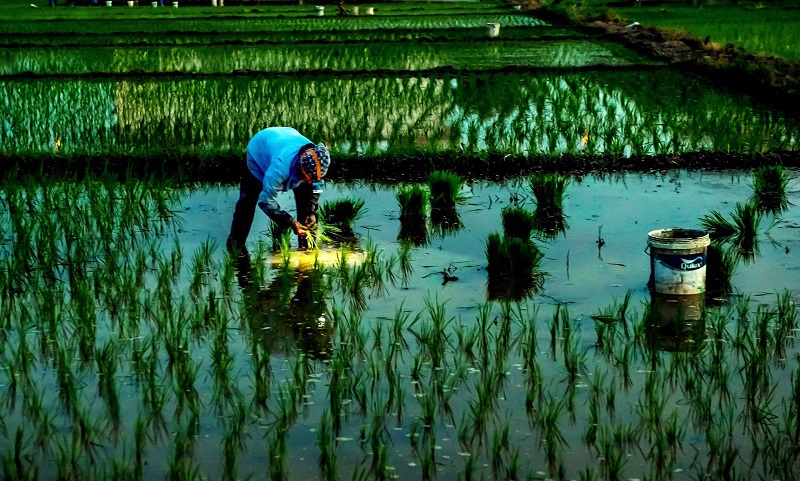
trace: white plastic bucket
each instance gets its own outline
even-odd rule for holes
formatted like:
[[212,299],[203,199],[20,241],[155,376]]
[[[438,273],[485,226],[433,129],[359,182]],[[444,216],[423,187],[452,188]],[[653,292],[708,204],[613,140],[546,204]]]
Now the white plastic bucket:
[[325,7],[323,6],[316,6],[316,15],[319,16],[324,16],[324,11]]
[[351,6],[351,11],[352,15],[357,16],[359,13],[359,7],[357,6],[353,6],[352,8]]
[[128,0],[127,2],[127,6],[130,7],[134,7],[134,0]]
[[216,7],[218,6],[218,0],[211,0],[211,6]]
[[172,7],[177,8],[179,7],[179,2],[177,1],[173,1],[172,3]]
[[111,0],[107,0],[106,3],[106,7],[111,7],[113,6],[113,2]]
[[500,24],[498,23],[487,23],[487,33],[489,38],[495,38],[499,36],[500,30]]
[[521,5],[513,5],[512,8],[513,11],[521,11]]
[[698,230],[677,228],[655,230],[648,233],[648,245],[651,261],[651,282],[655,293],[684,295],[705,293],[706,288],[706,262],[707,248],[710,244],[710,237],[706,232]]
[[367,7],[366,11],[366,15],[374,15],[374,7]]
[[158,6],[158,2],[154,1],[152,3],[151,1],[151,6],[155,8],[159,7]]

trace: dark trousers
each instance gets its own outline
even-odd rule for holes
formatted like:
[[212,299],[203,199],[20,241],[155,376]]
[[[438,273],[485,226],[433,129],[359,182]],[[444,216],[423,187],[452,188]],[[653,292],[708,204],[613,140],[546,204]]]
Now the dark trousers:
[[[228,244],[240,247],[244,246],[252,225],[259,196],[263,188],[262,180],[257,179],[248,168],[246,160],[242,165],[239,199],[236,204]],[[313,186],[303,183],[293,190],[296,204],[298,221],[310,228],[315,227],[318,207],[319,194],[313,192]],[[272,218],[283,228],[288,228],[288,219],[282,218]]]

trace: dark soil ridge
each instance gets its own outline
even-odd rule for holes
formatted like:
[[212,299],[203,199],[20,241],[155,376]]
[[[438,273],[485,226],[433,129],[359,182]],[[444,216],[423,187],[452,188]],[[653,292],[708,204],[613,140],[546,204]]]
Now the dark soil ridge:
[[[352,154],[335,154],[327,178],[333,181],[366,181],[378,183],[392,183],[422,181],[434,170],[449,170],[470,179],[498,180],[541,172],[554,172],[579,175],[594,173],[635,172],[661,172],[678,169],[691,170],[706,170],[751,169],[765,165],[782,165],[786,167],[800,167],[800,151],[779,151],[755,154],[699,152],[642,156],[563,154],[558,156],[509,154],[498,152],[463,152],[451,150],[439,152],[384,153],[371,156]],[[6,182],[21,177],[60,179],[109,174],[121,178],[148,178],[175,179],[192,182],[238,182],[243,154],[236,152],[224,152],[212,154],[191,154],[173,151],[147,154],[52,154],[8,155],[0,156],[0,182]]]
[[725,46],[704,40],[687,33],[663,28],[638,25],[631,27],[631,20],[610,17],[606,14],[595,16],[585,16],[549,6],[538,6],[530,3],[526,8],[543,19],[561,25],[566,24],[590,34],[599,35],[604,39],[618,42],[636,51],[691,73],[699,74],[720,85],[778,105],[786,109],[797,109],[800,105],[800,64],[773,56],[755,55],[731,44]]

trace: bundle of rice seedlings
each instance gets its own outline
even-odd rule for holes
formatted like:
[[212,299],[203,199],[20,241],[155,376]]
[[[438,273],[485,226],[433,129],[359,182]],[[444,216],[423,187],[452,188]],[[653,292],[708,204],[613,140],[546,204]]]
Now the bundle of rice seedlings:
[[320,207],[319,214],[320,220],[324,227],[324,232],[332,241],[340,241],[352,239],[356,236],[353,229],[356,220],[362,217],[366,211],[364,207],[365,203],[363,199],[346,198],[333,201],[327,201]]
[[533,214],[523,208],[515,206],[509,206],[502,209],[502,222],[505,238],[514,238],[529,241],[532,233],[535,228],[535,223]]
[[501,238],[500,234],[494,233],[488,236],[486,244],[486,253],[488,264],[488,289],[490,298],[519,299],[526,297],[531,293],[541,289],[543,282],[543,273],[538,269],[543,255],[536,245],[528,240],[512,237]]
[[406,219],[417,220],[427,218],[427,206],[429,199],[429,195],[427,191],[418,185],[401,187],[397,193],[397,199],[400,206],[400,218],[401,222]]
[[781,165],[775,165],[773,166],[763,166],[756,169],[753,173],[753,185],[754,193],[751,199],[760,212],[776,214],[785,210],[789,204],[786,194],[786,190],[789,180],[789,176],[783,169]]
[[401,224],[398,236],[398,240],[409,242],[416,246],[426,245],[428,241],[427,214],[427,208],[429,200],[429,195],[427,191],[421,187],[416,185],[401,187],[397,193],[397,199],[400,206],[400,220]]
[[724,216],[717,211],[711,211],[710,213],[702,217],[700,221],[705,230],[708,232],[711,239],[715,240],[724,241],[728,239],[736,233],[736,226],[725,218]]
[[428,183],[430,187],[430,195],[431,207],[433,211],[439,210],[446,211],[455,210],[456,204],[462,201],[461,190],[463,182],[462,178],[456,174],[446,171],[434,171],[428,177]]
[[758,251],[758,240],[757,233],[763,214],[759,212],[755,204],[751,203],[742,204],[738,202],[732,217],[737,228],[737,232],[733,239],[733,243],[746,260],[752,260],[755,255]]
[[365,200],[352,198],[345,198],[334,201],[326,201],[319,209],[320,218],[325,224],[337,226],[341,228],[352,228],[356,220],[360,219],[367,212],[364,208]]
[[707,291],[712,298],[726,298],[732,290],[732,286],[731,281],[741,257],[734,249],[726,248],[721,242],[712,242],[707,249],[706,264],[706,285]]
[[731,242],[737,249],[739,254],[746,260],[752,260],[758,251],[758,229],[763,216],[754,203],[737,203],[734,211],[731,215],[732,222],[728,220],[718,212],[714,211],[700,219],[703,226],[709,233],[712,240],[722,242]]

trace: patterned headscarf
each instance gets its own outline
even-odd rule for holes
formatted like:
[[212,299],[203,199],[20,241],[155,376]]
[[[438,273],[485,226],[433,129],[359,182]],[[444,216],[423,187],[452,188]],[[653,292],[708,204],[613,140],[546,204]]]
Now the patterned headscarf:
[[330,155],[328,149],[323,143],[320,143],[306,150],[299,156],[299,160],[301,168],[301,174],[311,182],[316,182],[323,178],[326,174],[330,164]]

